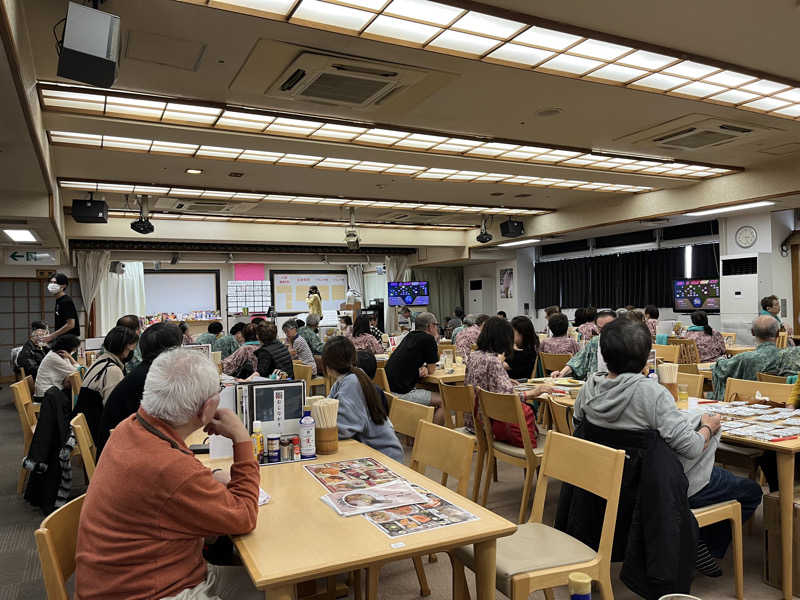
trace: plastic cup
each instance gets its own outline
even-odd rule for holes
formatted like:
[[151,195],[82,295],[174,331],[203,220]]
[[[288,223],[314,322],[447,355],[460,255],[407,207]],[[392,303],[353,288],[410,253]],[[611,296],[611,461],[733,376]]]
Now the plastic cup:
[[678,384],[678,400],[681,402],[688,402],[689,395],[688,390],[688,384]]

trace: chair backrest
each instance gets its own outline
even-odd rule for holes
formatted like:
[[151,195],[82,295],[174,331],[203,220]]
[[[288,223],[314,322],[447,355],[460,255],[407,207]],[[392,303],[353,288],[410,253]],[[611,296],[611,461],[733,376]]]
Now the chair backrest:
[[71,390],[72,398],[72,405],[74,408],[76,400],[79,394],[82,383],[82,377],[80,371],[75,371],[68,376],[69,385]]
[[793,385],[784,383],[775,383],[745,380],[728,378],[726,384],[724,401],[732,401],[735,393],[739,399],[754,398],[756,391],[760,392],[762,396],[768,397],[770,401],[780,404],[789,404]]
[[96,463],[96,448],[84,414],[79,412],[70,422],[77,440],[77,444],[84,466],[88,478],[90,481],[95,471]]
[[682,363],[678,365],[678,369],[679,373],[695,374],[699,374],[699,370],[697,364]]
[[788,333],[784,331],[779,333],[776,342],[776,348],[786,348],[788,343]]
[[475,395],[473,385],[459,385],[443,384],[439,387],[445,413],[445,425],[449,428],[464,427],[464,413],[473,413],[474,409]]
[[541,352],[539,355],[545,373],[549,373],[553,371],[561,371],[572,357],[570,354],[553,354]]
[[396,432],[413,438],[416,434],[418,422],[422,420],[429,422],[433,421],[434,408],[431,406],[427,406],[411,402],[394,397],[391,404],[389,418],[393,425]]
[[385,368],[381,367],[377,367],[375,376],[373,380],[376,385],[384,390],[384,392],[390,392],[388,380],[386,373]]
[[85,493],[69,502],[52,513],[43,520],[39,528],[34,533],[48,600],[69,600],[66,585],[67,581],[75,571],[75,553],[80,514],[85,497]]
[[543,459],[540,467],[531,514],[529,522],[542,523],[545,501],[549,479],[553,478],[568,483],[606,499],[606,504],[598,551],[599,556],[610,558],[614,535],[625,455],[625,450],[619,450],[555,432],[551,431],[547,434]]
[[12,392],[14,403],[18,413],[23,434],[24,447],[26,455],[32,439],[34,430],[37,420],[33,407],[29,384],[27,380],[32,378],[29,376],[24,380],[10,385]]
[[695,339],[673,338],[668,338],[668,345],[674,345],[679,347],[679,355],[678,362],[684,364],[690,363],[693,364],[700,362],[698,350]]
[[557,397],[551,395],[549,402],[550,413],[552,417],[553,428],[556,432],[568,435],[572,435],[574,430],[572,419],[572,408],[569,406],[558,401]]
[[737,333],[733,332],[720,332],[720,333],[724,340],[726,345],[734,345],[736,342]]
[[440,344],[439,343],[438,348],[440,354],[445,351],[450,351],[454,353],[455,356],[456,352],[456,348],[455,344]]
[[473,438],[464,434],[432,423],[424,420],[419,420],[417,426],[411,457],[411,468],[424,475],[428,467],[436,469],[449,476],[457,479],[457,490],[460,495],[467,496],[474,446]]
[[221,363],[222,359],[222,352],[220,351],[213,351],[212,354],[212,360],[217,364]]
[[757,379],[759,382],[780,383],[786,384],[787,377],[783,376],[775,375],[764,373],[759,372],[757,375]]
[[303,380],[306,384],[306,393],[310,395],[311,391],[312,367],[304,364],[300,361],[293,361],[293,366],[294,376],[296,380]]
[[[478,394],[480,409],[482,416],[491,420],[496,420],[517,425],[520,429],[520,433],[523,443],[523,448],[528,459],[533,459],[534,455],[532,443],[519,396],[515,393],[507,394],[490,392],[478,387]],[[484,430],[488,446],[492,448],[494,440],[492,428],[488,423],[484,423]]]
[[665,345],[653,344],[652,347],[656,352],[656,356],[665,362],[677,363],[680,349],[678,345]]
[[688,387],[688,393],[690,397],[699,398],[703,398],[703,388],[705,379],[703,375],[697,374],[692,374],[681,372],[679,371],[677,378],[677,385],[686,384]]

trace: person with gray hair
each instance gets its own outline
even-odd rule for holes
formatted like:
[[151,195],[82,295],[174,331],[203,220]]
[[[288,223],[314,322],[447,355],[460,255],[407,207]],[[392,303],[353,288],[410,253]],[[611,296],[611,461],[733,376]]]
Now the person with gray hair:
[[440,395],[429,390],[415,387],[419,380],[434,373],[439,359],[438,344],[439,331],[437,317],[431,312],[421,312],[416,315],[414,330],[408,333],[390,356],[385,368],[390,391],[402,399],[416,403],[435,407],[434,422],[440,425],[444,425],[444,411]]
[[300,327],[297,331],[298,336],[302,337],[306,342],[313,355],[321,355],[324,344],[321,340],[318,334],[318,327],[320,320],[320,315],[309,313],[306,318],[304,326]]
[[298,360],[307,366],[312,367],[312,377],[317,376],[317,365],[310,347],[305,339],[299,335],[297,319],[289,319],[282,324],[282,329],[287,339],[287,343],[292,359]]
[[[205,563],[202,552],[205,538],[224,535],[243,535],[253,530],[257,522],[260,474],[247,429],[232,410],[219,407],[219,377],[214,363],[193,349],[178,348],[162,352],[150,365],[139,410],[118,425],[106,445],[83,503],[77,537],[75,581],[76,596],[84,600],[107,598],[111,589],[115,597],[164,599],[177,597],[195,600],[263,598],[243,567],[223,567]],[[233,444],[233,463],[229,475],[218,469],[213,472],[200,463],[186,445],[186,437],[199,430],[229,438]]]
[[770,315],[762,315],[755,318],[752,323],[751,332],[755,339],[755,350],[742,353],[727,359],[723,358],[718,359],[712,369],[712,380],[714,391],[714,398],[720,400],[724,398],[727,379],[732,378],[756,381],[758,372],[773,374],[777,374],[780,369],[781,351],[775,346],[780,324]]

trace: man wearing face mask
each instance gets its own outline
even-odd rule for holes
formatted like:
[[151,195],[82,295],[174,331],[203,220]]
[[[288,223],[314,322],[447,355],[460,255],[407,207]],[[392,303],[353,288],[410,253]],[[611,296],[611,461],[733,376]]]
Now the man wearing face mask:
[[42,342],[47,343],[64,334],[73,334],[80,337],[80,329],[77,311],[73,300],[65,291],[69,281],[66,275],[62,273],[55,273],[48,284],[48,292],[56,296],[55,309],[55,331],[40,339]]

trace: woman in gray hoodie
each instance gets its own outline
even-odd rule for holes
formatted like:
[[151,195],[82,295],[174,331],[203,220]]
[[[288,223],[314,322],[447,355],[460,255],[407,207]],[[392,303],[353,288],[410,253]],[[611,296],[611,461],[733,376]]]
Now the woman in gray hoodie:
[[[609,371],[591,374],[575,401],[574,418],[576,426],[585,419],[597,427],[621,430],[656,430],[669,447],[677,454],[688,480],[689,506],[695,508],[730,500],[738,500],[741,504],[743,522],[749,518],[761,502],[762,490],[756,482],[746,478],[738,477],[719,467],[714,466],[714,457],[719,438],[721,416],[702,413],[689,414],[679,411],[671,394],[655,380],[642,374],[651,350],[651,333],[641,322],[623,318],[606,325],[600,337],[600,349]],[[714,558],[722,558],[730,542],[731,534],[728,523],[720,523],[701,529],[701,538]],[[701,568],[700,554],[705,548],[699,548],[698,569],[709,575],[721,575],[719,567]]]

